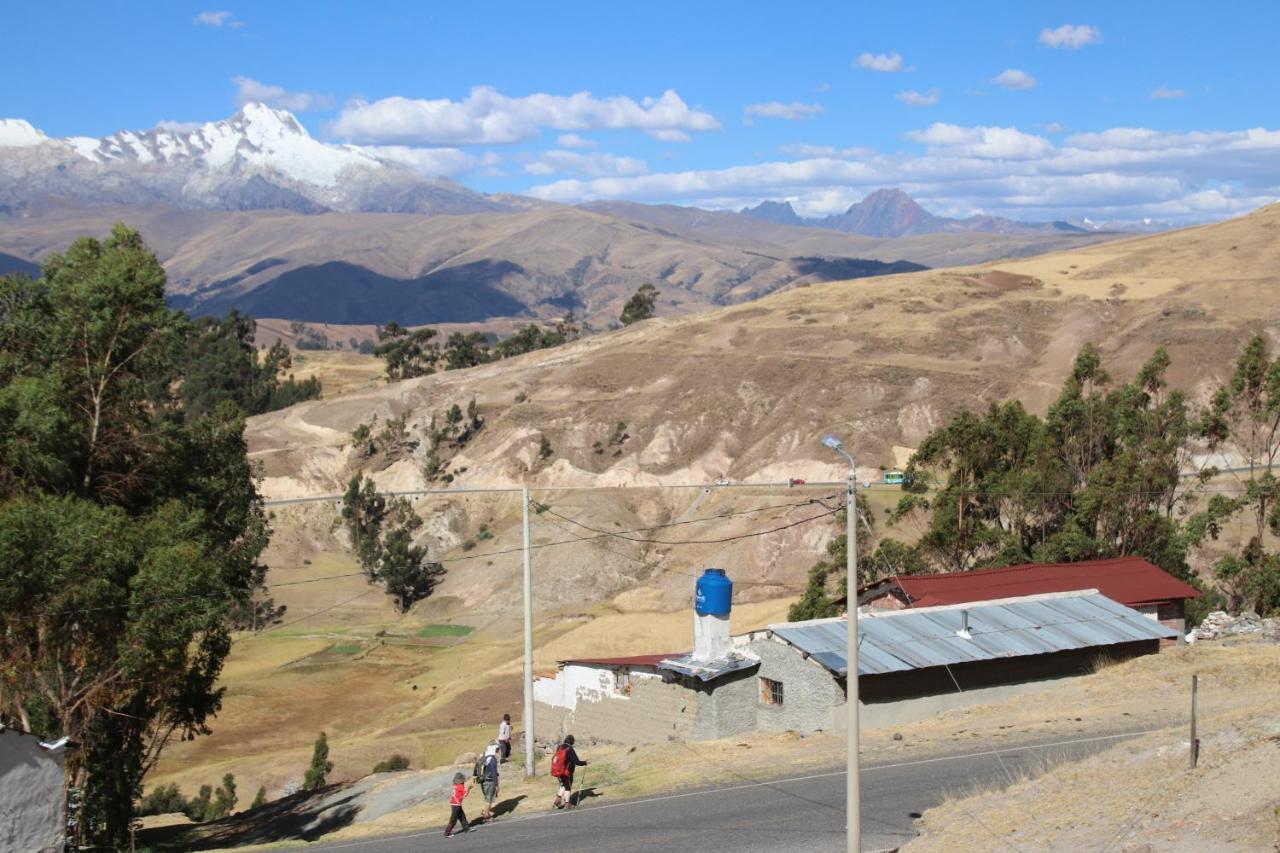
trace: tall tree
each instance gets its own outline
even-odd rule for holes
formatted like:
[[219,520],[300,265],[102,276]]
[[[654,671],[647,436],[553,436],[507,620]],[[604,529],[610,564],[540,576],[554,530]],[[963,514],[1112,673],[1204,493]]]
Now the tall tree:
[[433,373],[440,355],[437,345],[431,342],[437,333],[434,329],[422,328],[411,331],[393,321],[377,330],[378,344],[374,347],[373,354],[384,359],[387,382],[409,379]]
[[0,716],[48,735],[67,735],[83,745],[68,758],[68,783],[84,789],[78,843],[123,844],[142,779],[171,738],[202,735],[221,703],[222,689],[215,686],[230,645],[235,613],[260,589],[262,570],[257,561],[270,533],[244,444],[244,413],[229,401],[197,414],[186,410],[181,397],[189,321],[164,305],[164,271],[136,232],[118,225],[106,240],[82,239],[47,261],[40,280],[0,279],[0,566]]
[[1131,383],[1112,387],[1097,350],[1089,345],[1081,351],[1060,395],[1043,420],[1026,412],[1017,401],[991,405],[984,416],[962,411],[926,438],[910,462],[907,474],[916,482],[935,481],[940,489],[928,501],[918,495],[904,496],[894,519],[920,512],[927,513],[927,528],[919,544],[919,554],[938,569],[951,571],[1032,561],[1070,561],[1131,554],[1143,556],[1178,576],[1188,577],[1187,550],[1198,541],[1178,520],[1197,492],[1200,480],[1180,476],[1196,426],[1183,395],[1166,389],[1167,354],[1159,349]]
[[343,500],[342,516],[346,521],[358,557],[371,583],[379,583],[392,596],[401,612],[406,612],[418,601],[430,595],[445,569],[438,563],[426,561],[426,549],[413,545],[413,535],[423,524],[407,499],[398,496],[389,499],[378,493],[372,480],[357,474],[349,484]]
[[622,325],[626,326],[655,316],[655,304],[658,293],[657,289],[651,283],[645,283],[632,295],[624,306],[619,319]]
[[1234,451],[1245,470],[1243,493],[1237,498],[1220,500],[1213,508],[1219,512],[1215,521],[1242,514],[1246,519],[1251,533],[1240,552],[1219,560],[1214,572],[1226,587],[1233,605],[1263,612],[1280,609],[1280,556],[1267,550],[1265,534],[1280,535],[1280,480],[1273,471],[1280,455],[1280,358],[1272,359],[1266,339],[1257,334],[1247,342],[1229,379],[1215,394],[1200,426],[1213,451]]

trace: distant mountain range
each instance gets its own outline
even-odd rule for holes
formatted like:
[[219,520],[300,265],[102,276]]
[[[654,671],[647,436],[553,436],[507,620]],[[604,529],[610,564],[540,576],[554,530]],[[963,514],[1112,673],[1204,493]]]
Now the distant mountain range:
[[164,203],[186,208],[226,210],[282,209],[302,213],[341,211],[465,214],[526,209],[542,204],[533,199],[485,196],[444,179],[427,177],[413,167],[404,149],[327,144],[312,138],[291,113],[250,103],[231,118],[189,128],[124,131],[100,138],[85,137],[51,138],[22,119],[0,119],[0,205],[11,208],[43,194],[83,202],[137,204]]
[[166,266],[173,303],[197,313],[219,313],[234,307],[264,317],[351,324],[475,322],[499,318],[551,318],[571,309],[599,327],[615,320],[622,305],[642,283],[658,286],[660,315],[682,314],[742,302],[794,286],[1026,255],[1113,238],[1057,225],[1038,226],[985,217],[954,221],[930,214],[900,191],[879,191],[842,214],[822,220],[801,219],[787,203],[767,202],[745,213],[615,201],[569,206],[509,195],[487,195],[424,174],[408,148],[330,144],[314,139],[289,112],[251,103],[226,120],[194,126],[120,132],[101,138],[51,138],[21,119],[0,120],[0,272],[36,273],[36,263],[82,234],[104,234],[116,220],[138,228]]
[[899,237],[926,234],[968,232],[1005,234],[1081,233],[1092,230],[1063,221],[1041,223],[1021,222],[1004,218],[981,215],[958,219],[937,216],[928,212],[906,193],[895,189],[882,189],[874,192],[842,213],[822,218],[801,218],[787,202],[765,201],[754,207],[743,209],[742,213],[778,224],[827,228],[847,233],[875,237]]

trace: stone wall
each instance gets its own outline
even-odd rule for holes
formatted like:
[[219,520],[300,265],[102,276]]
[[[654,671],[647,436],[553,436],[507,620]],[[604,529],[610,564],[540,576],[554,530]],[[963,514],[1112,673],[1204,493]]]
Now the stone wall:
[[[761,664],[754,678],[755,683],[752,698],[756,707],[756,728],[762,731],[796,731],[800,732],[829,731],[844,728],[845,693],[843,687],[831,673],[815,661],[806,658],[794,647],[764,634],[748,643],[748,651],[760,658]],[[766,705],[761,700],[761,677],[783,684],[783,702],[781,706]]]

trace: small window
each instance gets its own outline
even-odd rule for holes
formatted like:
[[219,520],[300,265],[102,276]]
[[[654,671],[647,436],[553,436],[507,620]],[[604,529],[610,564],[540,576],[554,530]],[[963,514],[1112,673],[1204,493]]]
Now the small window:
[[783,706],[783,683],[778,681],[762,677],[760,679],[760,702],[765,705],[779,706]]

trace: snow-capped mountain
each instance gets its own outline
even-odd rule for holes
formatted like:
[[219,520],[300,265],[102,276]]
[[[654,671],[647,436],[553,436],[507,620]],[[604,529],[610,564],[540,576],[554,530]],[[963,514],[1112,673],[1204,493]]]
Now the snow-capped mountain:
[[123,131],[101,138],[83,137],[51,138],[22,119],[0,119],[0,202],[12,206],[42,194],[94,202],[162,202],[188,207],[235,210],[281,208],[302,212],[355,211],[461,213],[507,210],[512,206],[424,173],[395,151],[325,143],[313,138],[289,112],[250,103],[229,119],[192,126],[167,126],[144,131]]

